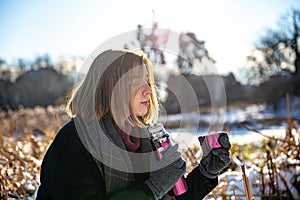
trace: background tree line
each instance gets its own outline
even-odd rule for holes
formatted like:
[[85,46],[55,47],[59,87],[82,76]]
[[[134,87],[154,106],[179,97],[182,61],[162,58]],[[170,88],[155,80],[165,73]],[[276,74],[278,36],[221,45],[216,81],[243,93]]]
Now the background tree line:
[[47,54],[36,56],[34,60],[27,60],[22,58],[18,58],[17,60],[10,64],[3,59],[0,58],[0,80],[9,81],[14,82],[19,76],[28,71],[37,71],[41,69],[52,69],[59,73],[59,74],[68,75],[74,75],[74,74],[79,65],[83,62],[83,58],[79,57],[64,57],[58,58],[56,62],[54,63],[50,56],[46,53]]
[[[246,100],[257,101],[256,99],[263,101],[274,103],[286,92],[300,95],[300,56],[299,49],[300,11],[292,9],[279,19],[277,27],[272,29],[268,28],[261,37],[260,35],[250,55],[244,60],[247,60],[246,67],[241,72],[249,85],[261,86],[257,90],[252,87],[244,86],[237,82],[233,75],[223,76],[223,80],[225,85],[229,100]],[[26,100],[26,105],[32,106],[45,96],[56,96],[51,101],[61,95],[63,96],[73,85],[72,79],[83,61],[83,58],[60,58],[54,63],[48,54],[44,54],[36,57],[32,62],[24,59],[18,59],[12,64],[8,64],[4,59],[0,59],[0,103],[2,108],[6,103],[15,107]],[[206,88],[198,88],[206,84],[200,78],[204,75],[216,75],[210,74],[210,67],[218,62],[212,58],[205,46],[205,41],[198,38],[196,33],[190,32],[185,33],[181,33],[178,38],[179,54],[172,65],[176,66],[181,73],[202,93]],[[150,32],[145,33],[142,25],[138,25],[136,32],[136,42],[128,41],[123,48],[138,48],[144,51],[155,64],[162,65],[166,64],[166,56],[163,50],[168,40],[169,29],[162,33],[157,31],[159,25],[155,21]],[[203,70],[201,76],[194,71],[197,66],[202,65]],[[45,100],[41,105],[46,105],[52,102]],[[169,99],[169,102],[174,102],[176,99]],[[41,92],[43,96],[35,96]],[[199,102],[205,97],[199,97]],[[45,94],[46,88],[49,93]],[[48,84],[52,81],[52,85]]]
[[[268,80],[273,76],[283,76],[300,77],[300,51],[299,47],[300,37],[300,11],[292,8],[279,18],[276,28],[267,28],[263,34],[254,42],[254,46],[250,54],[244,59],[246,60],[245,69],[240,72],[247,83],[254,85],[258,85]],[[205,41],[197,38],[195,33],[189,32],[180,34],[179,41],[179,54],[175,63],[182,73],[192,73],[195,63],[204,64],[208,72],[209,65],[213,65],[217,61],[212,58],[205,46]],[[58,73],[67,74],[75,71],[77,66],[74,61],[70,66],[71,61],[64,60],[60,60],[56,63],[53,62],[48,54],[38,56],[32,61],[26,61],[25,59],[19,58],[16,63],[9,65],[5,60],[0,58],[0,79],[5,80],[14,80],[18,75],[27,70],[36,70],[44,68],[54,68]],[[137,43],[132,45],[124,44],[125,48],[137,47],[145,51],[152,61],[152,62],[164,64],[166,63],[164,52],[160,49],[165,46],[168,36],[168,30],[162,35],[154,34],[159,25],[155,21],[150,34],[143,33],[143,25],[138,25],[136,35]]]
[[275,76],[283,76],[300,77],[300,51],[299,47],[300,37],[300,10],[292,9],[289,11],[278,20],[276,28],[267,28],[262,36],[261,35],[255,43],[254,48],[250,54],[247,58],[247,68],[245,72],[245,77],[248,83],[257,85],[269,80],[270,77]]

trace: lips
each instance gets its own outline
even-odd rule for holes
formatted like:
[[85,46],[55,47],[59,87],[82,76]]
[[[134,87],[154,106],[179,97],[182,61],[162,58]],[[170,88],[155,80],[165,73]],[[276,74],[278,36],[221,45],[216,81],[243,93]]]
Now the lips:
[[147,101],[144,101],[140,103],[147,107],[151,104],[150,103],[148,99]]

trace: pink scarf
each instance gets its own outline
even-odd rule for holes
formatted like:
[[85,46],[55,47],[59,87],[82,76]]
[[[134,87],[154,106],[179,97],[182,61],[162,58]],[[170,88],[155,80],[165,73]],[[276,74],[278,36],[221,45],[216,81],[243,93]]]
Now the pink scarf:
[[[116,125],[115,121],[114,123],[113,123],[123,141],[128,151],[133,152],[134,152],[139,148],[140,144],[140,140],[138,127],[133,127],[129,125],[126,126],[126,132]],[[127,132],[129,133],[126,133]]]

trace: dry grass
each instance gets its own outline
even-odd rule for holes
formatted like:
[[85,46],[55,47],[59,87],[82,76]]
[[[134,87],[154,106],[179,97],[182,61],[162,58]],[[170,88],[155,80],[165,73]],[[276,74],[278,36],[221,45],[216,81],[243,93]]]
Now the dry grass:
[[62,107],[55,108],[50,106],[46,108],[37,107],[33,109],[27,109],[21,108],[17,111],[0,112],[0,174],[0,199],[25,199],[33,194],[36,190],[39,184],[39,177],[41,162],[44,155],[47,149],[61,125],[69,119],[64,113]]
[[[226,174],[220,179],[219,184],[205,199],[253,199],[256,197],[262,199],[293,199],[293,194],[295,190],[291,191],[291,184],[297,189],[300,196],[300,172],[295,169],[300,166],[300,131],[298,126],[298,122],[290,118],[289,109],[287,109],[286,132],[285,137],[281,138],[265,135],[257,130],[251,129],[243,124],[239,125],[250,131],[255,132],[260,135],[264,136],[265,139],[260,142],[241,145],[233,142],[231,150],[232,161],[229,167],[225,170],[228,172],[237,172],[241,174],[244,187],[242,188],[236,185],[232,184],[232,180],[228,180]],[[183,155],[187,162],[188,171],[190,171],[196,167],[198,163],[197,161],[201,159],[201,151],[197,145],[195,145],[188,149]],[[250,184],[245,169],[244,162],[255,167],[260,173]],[[290,172],[294,175],[289,181],[286,176],[282,175],[281,171]],[[250,192],[250,185],[254,187],[258,188],[259,192],[254,194]],[[284,183],[284,189],[280,186],[279,182]],[[236,195],[237,191],[242,194]],[[289,101],[287,95],[287,103]]]
[[[45,108],[37,107],[33,109],[27,109],[21,108],[17,111],[0,112],[0,195],[0,199],[25,199],[30,196],[32,196],[38,187],[41,162],[46,151],[60,127],[69,120],[62,107],[49,107]],[[241,171],[239,163],[234,160],[245,161],[254,165],[261,169],[261,173],[259,183],[261,186],[259,195],[265,199],[277,197],[280,199],[288,199],[291,195],[288,186],[284,195],[279,189],[277,181],[282,180],[286,183],[289,181],[280,175],[278,171],[294,168],[299,164],[300,160],[299,156],[300,148],[300,134],[297,122],[288,118],[286,136],[284,139],[268,137],[261,143],[244,145],[233,144],[231,152],[233,163],[225,170],[230,171]],[[229,187],[233,187],[225,177],[207,198],[238,199],[244,198],[246,195],[244,188],[233,188],[244,192],[244,196],[233,195],[227,193]],[[183,155],[186,158],[189,172],[196,166],[201,155],[198,145],[190,148]],[[294,164],[288,161],[291,160],[297,161]],[[284,156],[285,160],[279,160],[279,158]],[[258,134],[263,134],[253,129]],[[294,175],[299,177],[299,174]]]
[[[256,130],[252,130],[247,127],[244,128],[265,136],[265,139],[259,143],[252,143],[245,145],[233,144],[231,151],[231,154],[233,158],[231,165],[228,171],[238,171],[242,174],[244,182],[245,186],[244,188],[240,188],[230,183],[230,180],[227,180],[225,175],[221,180],[219,186],[215,188],[210,196],[217,197],[222,197],[222,199],[253,199],[253,197],[258,197],[262,199],[293,199],[293,195],[296,191],[291,189],[291,184],[294,188],[298,188],[298,194],[300,191],[300,176],[299,169],[297,172],[296,167],[300,167],[300,133],[297,122],[289,119],[287,121],[287,126],[285,138],[281,138],[266,136],[262,133]],[[245,161],[259,172],[259,176],[252,180],[249,184],[244,181],[248,181],[247,173],[243,172],[244,162]],[[232,195],[227,192],[230,190],[238,190],[244,194],[241,195]],[[259,193],[250,193],[250,185],[259,189]],[[286,175],[282,175],[282,171],[293,173],[291,179],[287,179]],[[284,187],[280,186],[280,182],[283,183]]]

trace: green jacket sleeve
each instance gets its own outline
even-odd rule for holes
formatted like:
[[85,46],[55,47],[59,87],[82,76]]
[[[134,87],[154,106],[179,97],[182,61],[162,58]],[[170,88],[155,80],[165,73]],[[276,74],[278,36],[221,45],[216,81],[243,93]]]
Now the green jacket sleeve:
[[140,184],[137,184],[109,198],[109,200],[122,200],[126,199],[135,200],[152,200],[155,198],[150,193],[145,191],[146,190],[148,190]]
[[[197,166],[188,176],[186,180],[188,187],[188,191],[182,195],[178,196],[175,196],[176,200],[200,200],[202,199],[217,186],[218,182],[218,178],[211,179],[206,177],[201,174]],[[150,191],[147,191],[147,188],[143,187],[143,186],[139,184],[131,187],[109,198],[109,200],[121,200],[125,199],[138,200],[142,199],[145,200],[153,200],[154,198]]]

